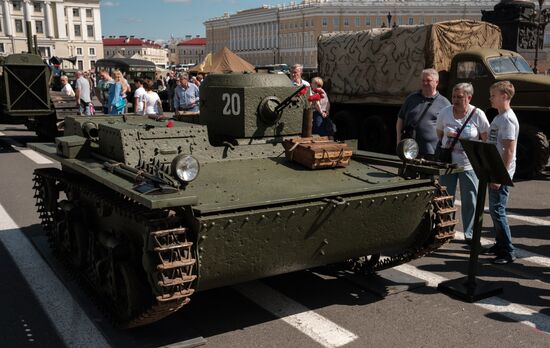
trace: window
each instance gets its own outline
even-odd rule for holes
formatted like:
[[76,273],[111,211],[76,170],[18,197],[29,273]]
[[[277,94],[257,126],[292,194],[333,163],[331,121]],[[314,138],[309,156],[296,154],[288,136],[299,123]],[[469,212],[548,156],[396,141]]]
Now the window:
[[92,9],[86,9],[86,17],[88,18],[92,18]]
[[0,21],[0,33],[2,30],[2,21]]
[[477,77],[483,77],[488,76],[484,67],[480,62],[470,61],[460,61],[457,65],[457,79],[473,79]]
[[81,71],[83,70],[83,62],[82,60],[78,60],[77,63],[78,70],[82,70]]
[[92,25],[87,25],[87,36],[91,38],[92,37],[94,37],[94,26]]
[[40,3],[35,2],[34,4],[33,2],[34,12],[42,12],[42,4]]
[[92,60],[90,61],[91,69],[94,69],[95,71],[95,67],[96,61],[94,60]]
[[361,20],[360,22],[360,17],[355,17],[355,26],[358,27],[360,26]]
[[81,25],[77,25],[79,24],[75,25],[74,26],[74,35],[78,37],[79,36],[81,36]]
[[377,17],[376,20],[376,25],[377,27],[381,27],[382,23],[381,17]]
[[322,25],[323,27],[327,27],[328,23],[328,21],[326,17],[324,18],[322,18]]
[[21,11],[22,7],[22,5],[20,1],[13,1],[13,10],[16,11]]
[[77,47],[76,50],[76,54],[80,56],[82,56],[83,52],[83,49],[81,47]]
[[413,17],[409,17],[408,19],[408,23],[409,25],[413,25],[414,23],[414,18]]
[[0,43],[0,53],[5,53],[4,47],[4,43]]
[[367,26],[371,26],[371,19],[370,17],[366,17],[365,20],[365,25]]
[[89,50],[89,54],[90,56],[94,56],[96,55],[95,50],[95,48],[94,47],[90,47]]
[[15,22],[15,29],[17,33],[23,33],[23,27],[22,20],[20,19],[16,19]]
[[38,21],[35,21],[35,25],[36,33],[44,33],[43,23],[44,22],[36,20]]
[[80,17],[80,9],[76,8],[73,8],[72,13],[73,11],[73,17]]
[[398,22],[397,20],[398,24],[399,25],[403,25],[403,17],[399,16],[401,17],[398,17]]
[[420,17],[419,22],[419,24],[424,25],[425,24],[424,19],[424,17]]
[[345,27],[349,27],[349,20],[346,16],[346,18],[344,18],[344,25]]
[[334,29],[338,29],[336,28],[339,27],[339,17],[333,17],[333,25]]
[[437,21],[437,17],[432,17],[432,23],[436,23]]
[[48,58],[46,57],[51,57],[51,54],[50,47],[40,47],[39,45],[38,50],[38,51],[41,57]]

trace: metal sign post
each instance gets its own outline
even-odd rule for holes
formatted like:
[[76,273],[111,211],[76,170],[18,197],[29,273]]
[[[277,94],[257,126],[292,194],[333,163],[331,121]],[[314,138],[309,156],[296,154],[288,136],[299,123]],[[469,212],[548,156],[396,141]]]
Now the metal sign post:
[[483,281],[476,278],[478,267],[478,258],[480,250],[480,241],[486,192],[488,183],[495,183],[513,186],[511,179],[494,144],[485,143],[478,141],[459,139],[479,180],[472,243],[468,268],[468,276],[453,280],[443,282],[438,285],[438,290],[447,294],[471,303],[500,293],[503,289],[498,285]]

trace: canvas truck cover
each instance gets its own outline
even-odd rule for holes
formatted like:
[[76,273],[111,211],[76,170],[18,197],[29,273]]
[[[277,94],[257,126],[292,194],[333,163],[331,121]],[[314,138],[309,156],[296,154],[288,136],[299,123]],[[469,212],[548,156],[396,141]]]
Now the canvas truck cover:
[[390,104],[401,104],[407,95],[420,88],[420,74],[423,69],[432,67],[440,72],[449,70],[452,58],[456,53],[475,47],[501,48],[501,32],[497,26],[484,22],[469,20],[456,20],[427,25],[407,26],[400,26],[392,29],[380,28],[356,32],[329,33],[321,35],[318,41],[318,59],[320,76],[325,79],[325,85],[332,102],[350,102]]

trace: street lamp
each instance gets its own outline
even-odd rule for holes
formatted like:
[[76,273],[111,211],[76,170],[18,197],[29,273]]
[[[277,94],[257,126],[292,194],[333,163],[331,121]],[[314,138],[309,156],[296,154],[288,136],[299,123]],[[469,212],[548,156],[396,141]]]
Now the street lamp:
[[543,34],[543,43],[544,41],[544,34],[546,25],[550,22],[550,13],[547,8],[543,10],[542,7],[545,1],[546,0],[538,0],[539,10],[537,14],[537,19],[533,18],[533,21],[536,21],[536,37],[535,54],[533,71],[536,75],[537,71],[538,57],[538,53],[540,42],[541,30]]
[[388,12],[387,17],[388,24],[388,28],[389,28],[393,27],[391,25],[391,21],[392,17],[391,12]]

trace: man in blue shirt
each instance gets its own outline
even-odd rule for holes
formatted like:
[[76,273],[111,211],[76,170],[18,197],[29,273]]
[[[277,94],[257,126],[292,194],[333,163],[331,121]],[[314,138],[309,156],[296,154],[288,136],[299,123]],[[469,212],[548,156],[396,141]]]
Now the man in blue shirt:
[[174,108],[176,111],[199,112],[199,88],[195,85],[189,83],[188,76],[187,74],[183,74],[179,77],[180,83],[176,88],[174,94],[174,100],[173,102]]

